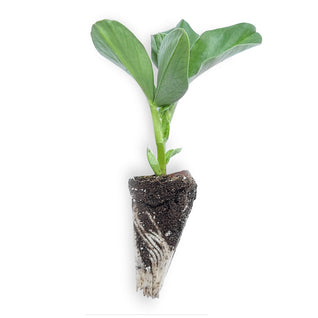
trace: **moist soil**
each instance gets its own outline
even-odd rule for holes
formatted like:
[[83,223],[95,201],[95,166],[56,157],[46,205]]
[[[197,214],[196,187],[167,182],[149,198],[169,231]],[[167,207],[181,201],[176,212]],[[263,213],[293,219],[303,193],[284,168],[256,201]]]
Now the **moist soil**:
[[[165,240],[171,250],[175,250],[180,239],[182,232],[196,196],[197,184],[188,171],[181,171],[170,175],[158,176],[142,176],[129,179],[129,188],[133,203],[133,208],[135,212],[134,218],[138,218],[138,221],[145,233],[156,233]],[[136,248],[139,250],[142,261],[144,267],[152,267],[149,252],[149,248],[145,239],[137,229],[135,224]]]

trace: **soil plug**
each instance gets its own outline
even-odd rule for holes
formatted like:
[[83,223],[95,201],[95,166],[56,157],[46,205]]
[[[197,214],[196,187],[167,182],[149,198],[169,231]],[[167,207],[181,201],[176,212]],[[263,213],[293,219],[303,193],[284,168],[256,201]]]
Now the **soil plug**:
[[[223,28],[207,31],[200,35],[195,32],[186,21],[182,20],[172,29],[151,36],[151,61],[144,47],[134,34],[119,22],[112,20],[103,20],[97,22],[92,26],[91,37],[98,52],[130,74],[137,82],[145,94],[152,117],[156,147],[156,156],[148,147],[147,152],[148,161],[155,175],[134,177],[129,180],[129,189],[132,199],[136,254],[136,288],[143,290],[144,295],[154,298],[159,297],[159,292],[181,236],[184,227],[196,196],[197,185],[188,171],[183,171],[167,174],[166,167],[171,158],[180,152],[181,148],[166,150],[166,144],[169,137],[171,123],[177,103],[186,92],[190,82],[204,72],[220,62],[234,55],[261,43],[263,39],[252,24],[242,23]],[[153,63],[158,69],[156,85],[154,84]]]
[[158,297],[160,289],[178,243],[195,198],[197,185],[188,171],[182,171],[169,175],[153,176],[135,177],[129,180],[129,188],[132,198],[132,202],[135,235],[136,253],[137,289],[142,289],[145,296]]

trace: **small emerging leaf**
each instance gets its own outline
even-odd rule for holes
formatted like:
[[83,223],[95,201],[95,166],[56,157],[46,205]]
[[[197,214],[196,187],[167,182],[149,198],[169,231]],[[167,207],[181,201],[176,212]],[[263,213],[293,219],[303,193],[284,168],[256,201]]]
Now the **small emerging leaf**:
[[158,56],[158,72],[157,89],[156,87],[154,102],[159,106],[163,106],[172,104],[179,100],[184,95],[188,88],[188,73],[190,52],[189,39],[184,29],[178,28],[169,33],[162,41]]
[[170,131],[170,124],[176,107],[176,103],[174,104],[162,107],[159,108],[159,113],[161,120],[162,125],[162,129],[163,139],[165,143],[168,140]]
[[95,23],[92,27],[91,36],[94,44],[98,52],[133,76],[144,92],[148,99],[152,100],[154,93],[154,82],[152,65],[149,57],[144,47],[131,31],[130,31],[123,25],[117,21],[109,20],[103,20]]
[[156,175],[161,175],[162,173],[159,163],[157,159],[150,149],[148,147],[147,150],[147,155],[148,161],[152,169]]
[[190,26],[186,21],[182,19],[177,25],[177,28],[183,28],[186,32],[189,38],[190,45],[190,49],[196,41],[199,37],[199,36]]
[[153,63],[158,67],[158,54],[163,38],[168,34],[164,32],[163,33],[159,33],[151,36],[151,55]]
[[245,23],[242,23],[227,27],[204,32],[192,47],[190,55],[189,72],[189,78],[194,78],[208,69],[220,62],[238,53],[255,46],[261,43],[262,39],[260,34],[256,32],[255,27],[251,24]]
[[163,141],[166,143],[169,137],[170,131],[170,123],[167,117],[167,116],[164,115],[162,118],[162,127]]
[[199,37],[199,36],[190,26],[186,21],[182,19],[177,25],[176,27],[171,29],[151,36],[151,56],[154,64],[158,67],[158,53],[161,46],[162,40],[163,42],[164,37],[177,28],[181,28],[184,29],[188,36],[189,40],[190,48],[192,47],[195,42]]
[[166,165],[170,160],[170,158],[177,154],[181,152],[182,148],[178,148],[176,149],[172,149],[166,152]]

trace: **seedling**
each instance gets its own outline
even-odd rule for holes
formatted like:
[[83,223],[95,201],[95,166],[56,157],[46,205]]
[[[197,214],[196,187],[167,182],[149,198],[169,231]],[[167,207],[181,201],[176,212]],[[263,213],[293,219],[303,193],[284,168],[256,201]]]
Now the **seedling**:
[[166,143],[169,137],[170,125],[177,103],[186,92],[191,81],[204,72],[220,62],[236,54],[261,43],[262,38],[253,25],[246,23],[242,23],[227,27],[204,32],[200,37],[185,20],[181,20],[176,27],[170,30],[152,35],[151,40],[151,55],[153,63],[158,69],[157,84],[155,88],[152,63],[144,47],[134,34],[119,22],[111,20],[103,20],[97,22],[93,25],[91,35],[96,49],[104,56],[130,74],[137,82],[143,91],[148,101],[152,117],[157,150],[157,158],[150,149],[146,150],[149,163],[156,175],[166,175],[166,165],[172,157],[182,150],[179,148],[166,151]]
[[[104,20],[96,22],[93,26],[91,34],[93,42],[98,52],[123,69],[135,79],[143,91],[147,99],[151,112],[157,149],[156,157],[151,150],[147,148],[147,159],[156,176],[130,178],[129,186],[133,201],[134,220],[137,252],[136,256],[137,266],[137,288],[143,289],[145,295],[157,298],[166,272],[172,258],[196,195],[196,183],[187,170],[166,176],[166,167],[171,158],[182,150],[179,148],[166,150],[166,144],[169,137],[170,125],[178,102],[186,92],[191,82],[201,74],[220,62],[238,53],[262,43],[262,38],[253,25],[246,23],[242,23],[223,28],[207,31],[200,35],[195,32],[186,21],[181,20],[176,27],[164,32],[158,33],[151,36],[151,61],[144,47],[134,34],[119,22],[111,20]],[[158,69],[157,81],[155,86],[152,62]]]

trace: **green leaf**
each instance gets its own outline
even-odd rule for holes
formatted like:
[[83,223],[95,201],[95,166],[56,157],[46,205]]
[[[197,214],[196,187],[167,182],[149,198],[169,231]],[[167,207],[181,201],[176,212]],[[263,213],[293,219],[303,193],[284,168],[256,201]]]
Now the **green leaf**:
[[182,148],[178,148],[176,149],[172,149],[166,152],[166,165],[170,160],[170,158],[177,154],[181,152]]
[[177,28],[183,28],[186,32],[189,38],[190,45],[190,49],[196,41],[199,37],[199,36],[190,26],[186,21],[182,19],[177,25]]
[[176,103],[174,104],[162,107],[159,108],[159,116],[160,114],[162,128],[163,140],[165,142],[168,140],[170,131],[170,124],[176,107]]
[[154,94],[154,81],[152,65],[149,57],[144,47],[141,43],[135,36],[135,35],[119,22],[111,20],[103,20],[95,23],[92,27],[91,36],[94,44],[98,52],[123,69],[133,77],[141,87],[148,99],[153,100]]
[[151,55],[153,63],[158,67],[158,54],[161,44],[161,43],[163,39],[168,33],[162,32],[164,33],[159,33],[151,36]]
[[147,155],[148,161],[152,169],[156,175],[160,175],[162,174],[159,163],[157,159],[149,148],[147,148]]
[[166,35],[161,44],[158,56],[158,71],[157,88],[156,88],[154,101],[156,105],[161,106],[169,105],[174,103],[180,99],[184,95],[188,88],[188,74],[190,50],[188,37],[186,33],[183,29],[178,28]]
[[193,78],[197,76],[218,63],[238,53],[255,46],[262,42],[261,34],[257,33],[253,25],[246,23],[241,23],[232,26],[204,32],[194,44],[191,50],[189,68],[189,78]]
[[151,52],[151,56],[154,64],[158,67],[158,53],[161,46],[162,41],[167,34],[168,34],[177,28],[181,28],[185,30],[189,38],[190,48],[192,47],[192,46],[199,37],[199,35],[195,32],[193,30],[190,26],[186,21],[182,19],[177,25],[176,27],[171,29],[151,36],[151,48],[152,48]]
[[166,115],[165,114],[162,118],[162,129],[163,139],[164,143],[166,143],[169,137],[170,131],[170,121],[168,120]]

